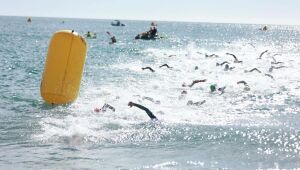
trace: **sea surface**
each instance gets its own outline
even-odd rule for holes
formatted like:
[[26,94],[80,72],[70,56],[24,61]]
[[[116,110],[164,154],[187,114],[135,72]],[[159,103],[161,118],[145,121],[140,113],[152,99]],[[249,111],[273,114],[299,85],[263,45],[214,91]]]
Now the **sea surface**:
[[[27,23],[25,17],[2,17],[0,19],[0,169],[167,169],[300,169],[300,26],[290,26],[268,25],[269,30],[264,32],[259,30],[263,25],[172,22],[157,22],[158,32],[163,39],[145,41],[133,39],[137,34],[149,30],[150,21],[123,21],[126,27],[112,27],[109,20],[41,18],[33,17],[31,23]],[[87,39],[88,51],[79,95],[76,101],[71,104],[63,106],[52,106],[45,104],[40,95],[40,84],[50,39],[55,32],[63,29],[71,29],[83,35],[88,31],[97,33],[97,39]],[[129,100],[148,107],[160,120],[156,122],[151,121],[145,112],[137,108],[128,106]],[[101,107],[106,103],[112,105],[117,111],[94,112],[94,108]],[[226,86],[225,93],[209,92],[212,84],[222,87]],[[234,69],[225,71],[224,66],[215,66],[227,60]],[[117,39],[117,43],[112,45],[106,31],[110,31]],[[182,87],[183,84],[190,85],[192,81],[206,79],[206,82],[196,84],[191,87]],[[242,63],[234,63],[233,57],[225,53],[235,54]],[[193,103],[206,100],[202,105],[186,105],[191,99]],[[142,70],[141,67],[151,67],[156,71]],[[248,88],[236,82],[247,81]],[[166,63],[173,68],[158,67]],[[259,59],[260,54],[265,50],[269,50]],[[255,67],[260,71],[247,72]],[[188,94],[180,94],[185,90]],[[284,62],[275,64],[270,62]]]

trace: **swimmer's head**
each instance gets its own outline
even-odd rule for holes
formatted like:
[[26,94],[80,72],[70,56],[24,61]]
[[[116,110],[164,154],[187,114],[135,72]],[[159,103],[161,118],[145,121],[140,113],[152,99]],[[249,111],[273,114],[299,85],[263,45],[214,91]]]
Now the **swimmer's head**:
[[227,63],[225,66],[225,69],[229,69],[229,65]]
[[245,86],[244,89],[244,91],[250,91],[251,90],[249,86]]
[[214,85],[210,85],[210,91],[212,92],[216,91],[216,84],[212,84]]
[[132,107],[133,106],[133,102],[130,101],[128,104],[129,107]]
[[187,103],[187,105],[192,105],[193,103],[192,99],[191,101],[190,99]]

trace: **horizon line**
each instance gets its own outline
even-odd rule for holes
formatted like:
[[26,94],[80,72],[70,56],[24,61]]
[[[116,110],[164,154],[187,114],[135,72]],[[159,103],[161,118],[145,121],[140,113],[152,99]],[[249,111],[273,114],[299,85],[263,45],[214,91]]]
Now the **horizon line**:
[[33,16],[15,15],[4,15],[0,14],[0,17],[27,17],[34,18],[32,17],[41,18],[46,18],[65,19],[77,19],[96,20],[114,20],[133,21],[146,21],[153,22],[151,21],[158,22],[174,22],[193,23],[199,23],[218,24],[232,24],[251,25],[264,25],[283,26],[300,26],[300,25],[294,24],[287,24],[269,23],[263,23],[265,24],[259,23],[254,23],[240,22],[242,23],[234,22],[221,22],[215,21],[217,22],[209,21],[192,21],[174,20],[167,20],[161,19],[163,20],[157,19],[132,19],[126,18],[128,19],[122,18],[97,18],[89,17],[91,18],[83,17],[74,17],[48,16]]

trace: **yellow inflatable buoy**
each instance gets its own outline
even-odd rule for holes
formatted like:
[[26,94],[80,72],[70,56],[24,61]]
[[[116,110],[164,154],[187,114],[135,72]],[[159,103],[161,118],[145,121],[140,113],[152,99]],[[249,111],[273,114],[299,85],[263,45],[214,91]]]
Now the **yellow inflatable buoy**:
[[73,101],[77,98],[80,86],[81,79],[83,71],[85,61],[87,49],[87,45],[85,40],[77,33],[73,31],[69,30],[62,30],[64,31],[59,31],[54,34],[49,45],[47,58],[45,64],[40,90],[42,98],[48,103],[55,104],[65,104],[69,103]]

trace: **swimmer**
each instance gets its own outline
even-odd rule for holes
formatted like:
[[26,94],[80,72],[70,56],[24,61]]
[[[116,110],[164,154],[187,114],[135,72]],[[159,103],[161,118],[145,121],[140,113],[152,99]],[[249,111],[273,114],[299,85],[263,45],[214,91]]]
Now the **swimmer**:
[[164,64],[160,66],[159,67],[159,68],[166,67],[172,69],[174,67],[170,67],[168,64]]
[[88,38],[92,37],[92,36],[90,31],[88,31],[86,35]]
[[177,55],[175,55],[170,55],[167,57],[173,57]]
[[265,74],[265,76],[267,76],[274,80],[274,77],[273,76],[269,74]]
[[152,120],[158,120],[156,116],[147,108],[141,105],[134,103],[130,101],[128,104],[129,108],[130,107],[134,106],[142,110],[144,110],[151,119]]
[[227,65],[226,63],[224,70],[225,71],[232,70],[236,67],[229,67],[228,63]]
[[220,95],[224,93],[225,93],[226,86],[218,88],[218,91],[221,92]]
[[262,57],[264,54],[268,52],[268,50],[266,50],[260,54],[259,58],[256,59],[262,59]]
[[155,70],[150,67],[143,67],[142,70],[148,69],[149,70],[152,72],[155,72]]
[[273,62],[270,63],[272,64],[276,64],[274,65],[279,64],[283,64],[283,62],[277,62],[277,60],[273,57],[280,54],[276,54],[272,56]]
[[214,84],[212,85],[210,85],[210,92],[215,92],[216,90],[216,86],[218,85]]
[[277,65],[278,64],[284,64],[284,62],[271,62],[271,64]]
[[238,59],[235,55],[230,53],[226,53],[226,55],[229,55],[233,57],[234,59],[234,63],[242,63],[243,61],[238,60]]
[[243,80],[241,81],[239,81],[235,84],[245,84],[243,85],[248,86],[247,82]]
[[219,55],[213,54],[210,55],[206,54],[205,55],[206,58],[215,57],[219,57]]
[[190,99],[187,103],[188,106],[192,105],[196,106],[200,106],[206,102],[206,100],[195,102],[194,102],[191,100]]
[[181,95],[177,98],[180,100],[184,99],[187,94],[187,91],[183,90],[181,93]]
[[[202,82],[206,82],[206,79],[202,79],[204,80],[195,80],[189,85],[187,86],[189,87],[191,87],[198,83]],[[186,87],[187,85],[184,83],[183,82],[182,87]]]
[[246,73],[249,72],[257,71],[259,73],[263,73],[261,71],[256,68],[254,68],[248,71],[248,70],[243,71]]
[[221,63],[216,63],[216,66],[223,66],[225,64],[231,64],[227,61],[225,61]]
[[241,84],[248,85],[246,81],[238,81],[237,84]]
[[105,103],[100,110],[100,108],[95,108],[94,111],[97,112],[101,112],[99,111],[106,112],[107,109],[109,109],[113,111],[114,112],[115,112],[115,108],[114,107],[110,105]]
[[117,37],[113,36],[112,35],[110,44],[113,44],[117,42],[116,38]]
[[269,68],[269,72],[272,72],[274,68],[275,69],[285,68],[287,66],[282,66],[276,67],[272,66]]
[[187,91],[184,90],[180,93],[183,94],[187,94]]
[[252,43],[248,43],[251,47],[256,48]]
[[197,66],[195,66],[194,70],[198,70],[200,68]]
[[109,44],[113,44],[117,42],[116,37],[111,34],[110,32],[105,32],[110,36],[111,42],[109,42]]
[[242,81],[238,81],[237,84],[244,84],[244,91],[250,91],[250,88],[248,84],[246,83],[248,82]]
[[284,64],[284,62],[271,62],[271,64],[277,65],[278,64]]
[[210,92],[212,93],[216,91],[217,90],[220,92],[221,92],[222,95],[225,91],[226,87],[227,86],[221,87],[217,89],[217,86],[216,84],[212,84],[214,85],[210,85]]
[[144,97],[141,99],[150,101],[156,104],[160,104],[160,101],[158,100],[154,100],[153,98],[144,96]]
[[280,54],[275,54],[271,57],[274,57],[278,55],[282,55]]

